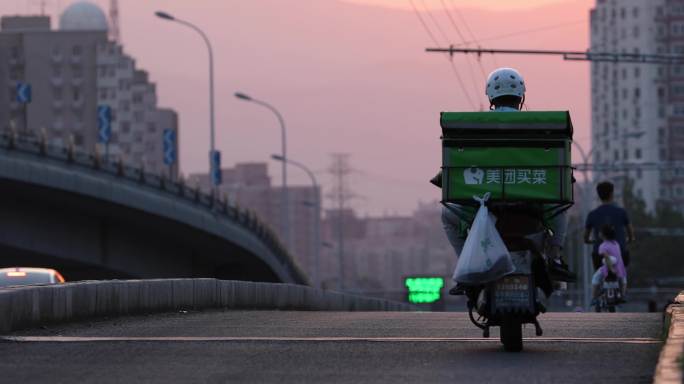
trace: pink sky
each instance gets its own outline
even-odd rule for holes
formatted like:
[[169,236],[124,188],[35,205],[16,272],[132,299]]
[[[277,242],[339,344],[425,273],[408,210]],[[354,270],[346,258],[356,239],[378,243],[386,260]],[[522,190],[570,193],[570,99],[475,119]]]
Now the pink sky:
[[[426,182],[440,166],[439,111],[472,110],[444,57],[425,53],[423,48],[434,45],[411,9],[408,0],[192,0],[120,0],[124,49],[138,59],[139,66],[149,71],[158,88],[160,105],[178,110],[181,120],[181,168],[185,174],[207,169],[208,133],[206,50],[197,35],[190,30],[155,18],[152,12],[162,9],[200,25],[213,41],[216,57],[217,147],[222,150],[225,166],[240,161],[265,161],[281,147],[277,121],[266,109],[234,99],[233,93],[239,90],[267,101],[279,108],[288,123],[289,156],[314,168],[325,188],[332,181],[325,171],[330,162],[329,153],[350,152],[352,165],[361,171],[352,177],[349,184],[361,197],[353,203],[361,213],[410,213],[419,201],[439,199],[439,191]],[[493,47],[548,49],[586,49],[588,44],[588,14],[592,0],[478,1],[445,0],[447,4],[457,4],[478,40],[524,30],[557,25],[563,26],[537,33],[483,41],[482,46]],[[563,61],[559,58],[504,56],[482,58],[481,65],[486,74],[498,66],[516,66],[527,79],[529,108],[546,110],[569,109],[573,115],[577,140],[588,146],[590,117],[589,64]],[[477,63],[458,56],[454,61],[472,99],[486,106],[483,81]],[[441,0],[425,0],[450,42],[459,43],[459,38],[441,6]],[[8,0],[0,2],[0,13],[25,13],[27,1]],[[427,14],[422,13],[440,44],[448,45]],[[304,184],[308,179],[296,169],[291,169],[291,183]],[[275,183],[280,181],[278,163],[269,165]],[[424,13],[423,0],[414,0]],[[71,2],[62,0],[62,7]]]

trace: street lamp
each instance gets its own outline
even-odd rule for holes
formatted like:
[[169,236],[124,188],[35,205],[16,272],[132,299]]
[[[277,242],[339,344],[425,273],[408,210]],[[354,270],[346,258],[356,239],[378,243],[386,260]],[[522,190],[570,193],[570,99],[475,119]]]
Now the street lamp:
[[[574,141],[573,142],[579,151],[582,158],[583,165],[583,178],[584,184],[582,190],[582,204],[581,221],[587,219],[590,200],[590,187],[593,182],[589,179],[588,168],[589,160],[594,151],[593,146],[588,154],[578,142]],[[583,281],[583,303],[586,311],[589,309],[589,305],[591,301],[591,281],[590,279],[592,266],[591,255],[588,249],[588,245],[582,240],[582,251]]]
[[289,207],[288,200],[287,177],[287,164],[289,161],[287,157],[286,134],[286,126],[283,117],[277,109],[271,105],[263,101],[251,97],[241,92],[235,92],[235,97],[241,100],[251,102],[262,106],[273,112],[277,118],[281,127],[282,136],[281,140],[282,144],[282,154],[280,155],[282,158],[282,172],[281,213],[281,230],[285,238],[288,249],[291,249],[291,227],[289,221]]
[[310,177],[315,194],[314,211],[315,216],[313,224],[314,242],[314,277],[313,281],[316,288],[320,288],[320,230],[321,200],[318,191],[320,188],[314,173],[307,167],[301,163],[290,159],[287,159],[280,155],[274,154],[270,156],[274,160],[293,165],[303,170]]
[[215,172],[220,174],[220,158],[215,149],[215,124],[214,91],[214,69],[213,50],[210,42],[206,34],[198,27],[191,23],[175,17],[163,11],[156,11],[155,15],[164,20],[176,22],[192,29],[200,34],[207,46],[209,55],[209,92],[210,114],[210,152],[209,154],[210,178],[215,186],[219,185],[221,181],[219,177],[213,177]]

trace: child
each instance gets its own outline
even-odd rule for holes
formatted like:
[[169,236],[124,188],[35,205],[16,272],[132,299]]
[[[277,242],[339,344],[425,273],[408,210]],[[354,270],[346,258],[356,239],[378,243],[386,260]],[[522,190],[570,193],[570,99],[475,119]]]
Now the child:
[[596,305],[601,285],[610,272],[616,275],[619,283],[623,299],[626,293],[627,276],[625,267],[622,258],[619,244],[616,239],[616,233],[615,228],[611,225],[604,225],[600,231],[600,235],[602,242],[598,248],[598,252],[604,264],[597,269],[592,279],[593,289],[593,298],[592,305]]

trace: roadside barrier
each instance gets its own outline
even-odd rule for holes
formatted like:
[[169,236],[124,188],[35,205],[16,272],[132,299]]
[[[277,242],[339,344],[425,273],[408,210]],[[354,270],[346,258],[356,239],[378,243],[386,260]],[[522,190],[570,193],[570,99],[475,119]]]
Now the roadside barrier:
[[129,280],[87,281],[53,285],[43,285],[7,288],[0,289],[0,333],[39,326],[47,323],[75,321],[90,318],[165,312],[180,310],[227,309],[343,311],[414,311],[416,307],[402,303],[312,288],[301,285],[205,279],[161,279],[157,280]]
[[654,379],[654,384],[668,384],[673,383],[682,384],[684,376],[683,374],[684,360],[684,291],[677,296],[672,304],[667,307],[664,314],[663,329],[663,334],[666,340],[660,355],[656,369]]

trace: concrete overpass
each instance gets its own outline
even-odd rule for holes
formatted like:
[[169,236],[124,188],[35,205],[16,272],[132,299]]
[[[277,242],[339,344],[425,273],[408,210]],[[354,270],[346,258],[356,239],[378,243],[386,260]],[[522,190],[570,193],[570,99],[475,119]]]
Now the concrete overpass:
[[77,151],[70,147],[51,147],[40,139],[20,138],[11,133],[0,135],[0,266],[48,266],[60,270],[68,280],[118,278],[210,277],[228,279],[306,284],[306,278],[271,230],[257,219],[254,214],[233,205],[221,198],[204,193],[179,181],[174,181],[119,162],[104,161],[97,155]]

